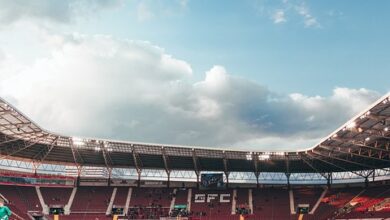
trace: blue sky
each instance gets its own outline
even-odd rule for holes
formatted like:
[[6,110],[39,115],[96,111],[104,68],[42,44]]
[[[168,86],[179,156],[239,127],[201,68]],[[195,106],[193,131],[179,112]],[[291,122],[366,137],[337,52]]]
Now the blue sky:
[[366,1],[351,1],[257,0],[229,1],[161,0],[144,0],[122,1],[78,0],[60,1],[40,0],[29,2],[0,0],[0,95],[13,104],[45,128],[68,135],[175,144],[254,149],[279,149],[286,150],[306,148],[316,143],[389,90],[390,86],[387,80],[390,68],[388,1],[379,1],[374,4]]
[[[312,95],[328,95],[334,87],[365,87],[383,92],[389,91],[389,85],[384,81],[377,79],[388,75],[389,66],[389,34],[387,9],[390,3],[382,0],[380,5],[362,1],[356,1],[352,4],[346,1],[286,1],[247,1],[224,1],[222,6],[220,1],[188,1],[185,7],[180,7],[179,1],[133,1],[121,7],[103,12],[96,19],[86,19],[81,22],[76,30],[81,32],[109,34],[120,37],[149,41],[164,48],[166,52],[191,62],[197,80],[202,78],[205,71],[211,66],[217,64],[223,65],[233,73],[251,79],[283,93],[300,92]],[[305,18],[297,12],[294,7],[305,7],[319,25],[305,26]],[[136,8],[143,3],[150,12],[150,18],[139,19]],[[284,11],[285,22],[275,23],[272,17],[278,10]],[[166,10],[171,12],[161,12]]]

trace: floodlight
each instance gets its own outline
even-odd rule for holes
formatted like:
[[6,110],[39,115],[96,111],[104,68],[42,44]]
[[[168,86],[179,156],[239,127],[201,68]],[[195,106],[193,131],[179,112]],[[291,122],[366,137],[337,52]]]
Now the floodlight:
[[263,155],[259,155],[259,160],[269,160],[270,159],[270,155],[268,154],[261,154]]
[[346,128],[350,129],[355,127],[356,126],[356,122],[352,121],[354,122],[350,122],[346,127]]

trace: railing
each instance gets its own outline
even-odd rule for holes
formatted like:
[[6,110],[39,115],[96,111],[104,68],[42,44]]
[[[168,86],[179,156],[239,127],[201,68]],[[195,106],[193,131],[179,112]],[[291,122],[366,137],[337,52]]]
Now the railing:
[[390,198],[387,198],[385,199],[381,202],[377,204],[374,205],[370,211],[378,211],[382,210],[385,206],[386,208],[389,203],[390,205]]
[[17,214],[16,213],[12,213],[11,218],[10,216],[10,220],[14,220],[12,219],[19,220],[27,220],[21,217]]

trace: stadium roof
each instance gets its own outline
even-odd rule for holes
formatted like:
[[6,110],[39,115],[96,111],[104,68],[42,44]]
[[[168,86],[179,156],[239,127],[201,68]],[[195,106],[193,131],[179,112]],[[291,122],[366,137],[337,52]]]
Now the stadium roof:
[[172,170],[193,170],[197,172],[204,171],[241,172],[253,172],[257,174],[261,172],[308,173],[322,173],[381,169],[390,167],[390,96],[388,94],[374,103],[364,111],[356,116],[311,148],[292,152],[260,152],[217,149],[197,147],[142,143],[70,137],[53,133],[43,129],[4,100],[0,98],[0,159],[7,159],[29,161],[36,163],[49,163],[81,166],[104,166],[108,168],[127,168],[132,167],[138,170],[147,169],[165,169],[168,173]]

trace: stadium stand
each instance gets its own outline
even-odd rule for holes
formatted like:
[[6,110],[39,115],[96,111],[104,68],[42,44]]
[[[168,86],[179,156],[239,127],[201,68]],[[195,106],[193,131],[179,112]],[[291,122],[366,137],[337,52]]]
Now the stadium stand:
[[309,206],[309,210],[310,210],[314,207],[316,203],[319,199],[321,195],[324,190],[322,187],[317,188],[309,187],[304,187],[300,188],[295,188],[293,189],[294,203],[295,205],[294,210],[296,210],[296,208],[298,205],[299,204],[308,204]]
[[[356,219],[385,218],[390,216],[390,207],[386,206],[375,209],[381,203],[388,204],[390,199],[390,185],[366,187],[346,187],[329,189],[314,214],[306,214],[303,219],[307,220],[326,219]],[[168,205],[173,197],[178,200],[176,204],[183,204],[187,202],[187,195],[188,189],[177,191],[176,195],[171,194],[172,190],[165,188],[133,188],[135,193],[132,198],[131,206],[125,219],[157,219],[168,216]],[[298,219],[299,215],[290,213],[289,190],[282,187],[253,189],[253,215],[245,214],[247,220],[272,219],[277,220],[292,219]],[[81,220],[112,219],[112,215],[106,216],[105,211],[108,204],[105,200],[114,187],[100,187],[82,187],[75,199],[79,200],[73,207],[71,215],[61,215],[59,219],[70,220]],[[217,200],[201,203],[195,203],[194,194],[232,194],[232,190],[227,189],[221,191],[192,189],[194,193],[191,202],[191,212],[186,215],[194,219],[213,220],[230,220],[239,219],[239,215],[231,214],[232,202],[221,203]],[[36,213],[40,212],[37,207],[31,207],[38,201],[34,187],[0,185],[0,192],[9,201],[8,205],[16,214],[24,219],[31,219],[27,213],[32,214],[31,210]],[[301,201],[306,203],[313,204],[320,198],[322,188],[297,187],[292,189],[295,201]],[[54,192],[60,192],[69,196],[69,188],[45,188],[41,191],[46,201],[50,201],[46,204],[58,204],[56,200],[47,199],[52,198]],[[242,204],[247,201],[249,189],[237,189],[237,201]],[[122,187],[121,192],[126,192],[127,187]],[[48,215],[49,219],[53,219],[53,215]],[[91,198],[98,201],[91,203]],[[79,209],[77,204],[84,204]],[[119,201],[123,204],[123,196]],[[35,201],[34,204],[28,201]],[[64,205],[65,201],[60,203]]]
[[[11,220],[24,220],[29,219],[29,215],[28,217],[27,212],[26,210],[21,210],[15,205],[11,203],[12,204],[7,204],[7,205],[10,209],[10,211],[11,209],[13,214],[10,219]],[[14,215],[16,214],[17,216]]]
[[172,189],[160,188],[147,188],[141,189],[136,187],[133,191],[132,198],[130,202],[130,206],[128,215],[130,216],[130,219],[136,219],[138,218],[143,219],[147,218],[148,219],[157,219],[163,216],[168,216],[169,214],[170,204],[172,199],[173,193]]
[[44,199],[45,204],[49,206],[50,207],[64,207],[68,202],[73,188],[50,187],[40,187],[41,192]]
[[8,201],[11,206],[16,207],[17,212],[22,216],[24,216],[29,212],[34,213],[40,213],[42,210],[40,203],[35,190],[35,187],[25,186],[21,187],[17,186],[5,185],[0,185],[0,192]]
[[188,189],[184,188],[181,188],[177,189],[175,196],[174,194],[175,198],[175,205],[187,205],[188,197]]
[[[207,216],[213,219],[216,219],[221,216],[227,216],[231,214],[232,205],[231,200],[231,198],[228,198],[229,202],[221,202],[219,196],[222,194],[227,194],[232,195],[232,190],[226,189],[228,190],[201,190],[193,189],[193,195],[191,201],[192,202],[191,207],[192,216]],[[195,197],[196,194],[205,194],[206,198],[206,202],[196,202]],[[210,195],[214,195],[218,196],[214,199],[210,200],[210,202],[207,202],[207,196]]]
[[316,211],[314,216],[318,219],[327,219],[335,215],[336,215],[337,211],[341,209],[348,203],[356,196],[364,190],[364,188],[358,187],[346,187],[344,188],[337,188],[333,189],[333,188],[327,190],[327,192]]
[[124,208],[125,206],[126,201],[128,192],[129,191],[129,187],[117,187],[117,190],[115,198],[113,204],[115,206]]
[[173,193],[174,205],[170,211],[169,216],[172,217],[188,217],[190,214],[188,210],[187,209],[189,204],[188,203],[188,196],[189,190],[185,188],[179,188],[177,189],[176,189],[174,195]]
[[[314,147],[302,151],[280,152],[267,151],[261,152],[246,151],[125,142],[71,137],[55,134],[41,128],[0,97],[0,193],[14,213],[21,217],[11,217],[20,220],[39,219],[53,219],[53,215],[47,213],[47,207],[63,207],[64,214],[59,216],[61,220],[87,220],[112,219],[110,206],[123,208],[124,214],[118,219],[167,219],[169,214],[174,218],[180,215],[193,220],[236,220],[245,218],[247,220],[294,220],[298,219],[311,220],[346,219],[382,219],[390,217],[390,96],[386,95],[330,134]],[[309,204],[309,214],[296,213],[299,204]],[[203,189],[202,175],[207,173],[209,177],[205,183],[217,186],[218,190],[212,187]],[[219,182],[212,181],[217,176],[221,177]],[[248,213],[241,213],[243,207]],[[176,211],[184,208],[184,212]]]
[[341,213],[338,217],[347,219],[351,218],[379,218],[390,217],[389,215],[390,213],[384,210],[382,211],[373,211],[373,207],[383,201],[387,198],[390,198],[390,186],[375,186],[366,189],[360,194],[354,198],[348,203],[344,206],[347,208],[345,212]]
[[105,213],[107,209],[108,204],[110,200],[113,189],[112,187],[101,187],[95,186],[97,187],[89,186],[82,186],[77,188],[76,196],[75,197],[73,203],[71,207],[71,213]]
[[240,189],[236,189],[236,191],[237,193],[235,198],[232,199],[236,199],[236,205],[235,210],[236,208],[236,214],[250,214],[251,212],[249,205],[249,189],[244,189],[238,188]]
[[268,219],[290,219],[290,209],[289,194],[287,189],[283,188],[277,189],[279,188],[264,188],[260,189],[253,189],[253,214],[259,218]]
[[60,218],[62,220],[112,220],[112,217],[110,216],[106,216],[102,214],[83,213],[78,213],[78,214],[65,215],[61,215]]

